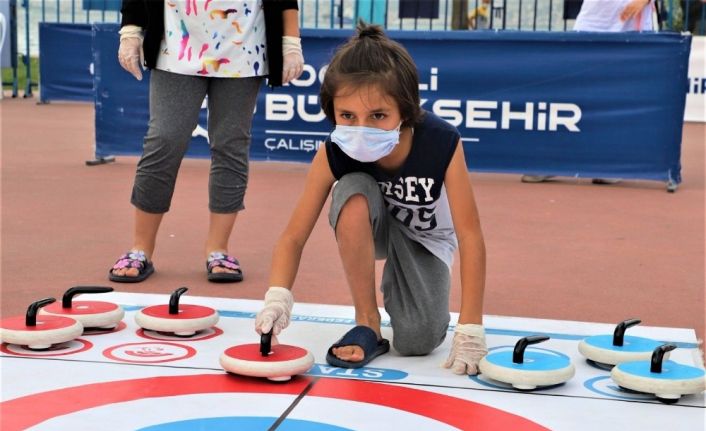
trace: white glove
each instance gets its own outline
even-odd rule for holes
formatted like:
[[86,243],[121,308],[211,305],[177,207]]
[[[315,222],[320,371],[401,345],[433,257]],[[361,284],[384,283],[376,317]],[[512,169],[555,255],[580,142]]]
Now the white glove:
[[285,84],[299,77],[303,70],[304,61],[301,44],[301,39],[297,37],[287,36],[283,36],[283,62],[282,83]]
[[120,29],[120,44],[118,54],[119,63],[123,68],[134,76],[138,80],[142,81],[142,74],[141,67],[144,63],[143,42],[142,28],[132,25],[127,25]]
[[264,308],[257,314],[255,322],[256,331],[260,334],[267,333],[271,330],[274,336],[278,334],[289,325],[293,304],[293,296],[289,289],[281,287],[270,287],[265,296]]
[[456,374],[463,374],[474,375],[478,373],[478,364],[483,357],[487,354],[487,350],[483,326],[474,324],[457,324],[455,331],[451,351],[446,361],[443,365],[446,368],[451,368],[452,372]]

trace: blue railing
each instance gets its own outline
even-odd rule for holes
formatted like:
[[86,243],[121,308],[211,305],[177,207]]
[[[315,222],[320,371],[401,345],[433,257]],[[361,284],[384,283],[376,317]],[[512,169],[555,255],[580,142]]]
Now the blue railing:
[[[322,29],[341,28],[353,28],[358,19],[377,24],[389,29],[426,31],[447,30],[502,30],[539,31],[566,31],[571,29],[582,0],[299,0],[301,27]],[[38,77],[31,74],[30,59],[39,56],[38,22],[86,23],[101,22],[120,22],[120,0],[0,0],[10,2],[11,10],[16,10],[15,16],[11,16],[10,20],[15,28],[12,50],[14,60],[19,59],[25,66],[26,82],[24,92],[25,97],[31,96]],[[660,30],[676,31],[689,30],[696,34],[704,34],[706,29],[706,7],[701,0],[657,0]],[[17,61],[13,61],[13,80],[2,84],[12,84],[14,98],[18,92]]]

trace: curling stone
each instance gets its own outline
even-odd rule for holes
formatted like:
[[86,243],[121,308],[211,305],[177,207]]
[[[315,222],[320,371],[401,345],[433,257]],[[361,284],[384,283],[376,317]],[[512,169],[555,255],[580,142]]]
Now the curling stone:
[[48,349],[53,345],[73,340],[81,335],[83,331],[83,325],[75,319],[68,317],[47,315],[37,316],[39,308],[55,302],[56,298],[46,298],[35,302],[29,306],[25,316],[20,316],[3,319],[0,323],[0,341],[11,344],[22,345],[34,350]]
[[599,335],[588,337],[581,341],[578,346],[578,350],[582,354],[589,360],[600,364],[613,365],[627,361],[648,360],[655,348],[661,344],[657,341],[646,338],[625,335],[626,329],[642,322],[638,319],[628,319],[618,324],[615,329],[613,335]]
[[314,357],[307,349],[283,344],[272,345],[271,340],[272,336],[271,332],[261,335],[260,345],[256,343],[233,346],[223,352],[220,358],[220,363],[224,370],[236,374],[254,377],[264,377],[273,381],[289,381],[292,376],[307,372],[314,363]]
[[574,376],[575,369],[567,357],[536,351],[525,351],[528,345],[539,343],[548,340],[548,336],[531,336],[522,338],[516,343],[513,352],[501,351],[487,354],[479,363],[480,372],[491,379],[510,384],[515,388],[521,390],[533,390],[541,386],[548,386],[560,384],[565,382]]
[[645,393],[654,394],[659,401],[668,404],[676,403],[682,395],[693,394],[699,394],[705,390],[706,382],[705,372],[703,369],[677,363],[669,360],[664,361],[665,354],[677,347],[673,344],[663,344],[654,349],[650,361],[633,361],[618,363],[611,371],[611,378],[620,386],[626,389]]
[[219,319],[218,313],[213,309],[209,307],[194,305],[179,305],[180,296],[189,289],[185,287],[181,287],[173,292],[170,298],[169,305],[159,305],[146,307],[138,311],[135,315],[135,321],[143,329],[166,333],[172,333],[177,336],[188,337],[192,336],[197,332],[207,329],[215,325]]
[[119,306],[112,303],[100,301],[73,301],[73,297],[78,294],[99,293],[106,293],[115,290],[111,287],[89,286],[77,286],[69,289],[63,295],[61,305],[57,302],[40,309],[40,315],[54,315],[70,317],[78,321],[83,325],[84,329],[111,329],[115,328],[124,316],[124,310]]

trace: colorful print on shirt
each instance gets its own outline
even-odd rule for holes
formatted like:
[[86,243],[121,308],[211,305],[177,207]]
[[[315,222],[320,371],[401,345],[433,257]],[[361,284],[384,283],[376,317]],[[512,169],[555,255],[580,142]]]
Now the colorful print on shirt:
[[165,32],[156,66],[158,69],[180,74],[213,77],[242,77],[263,76],[268,74],[267,58],[265,40],[265,27],[262,0],[165,0]]

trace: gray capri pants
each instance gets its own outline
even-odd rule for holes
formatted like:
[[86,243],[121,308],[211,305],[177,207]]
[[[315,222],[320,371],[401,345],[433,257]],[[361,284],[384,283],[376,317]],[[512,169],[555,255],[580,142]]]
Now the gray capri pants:
[[403,227],[387,210],[382,194],[375,179],[364,173],[352,173],[343,176],[334,186],[329,216],[330,225],[335,230],[340,212],[350,197],[359,194],[367,199],[375,246],[376,259],[386,259],[381,284],[385,309],[390,316],[393,333],[392,345],[399,354],[407,356],[428,354],[442,343],[446,335],[450,318],[449,309],[450,271],[447,265],[423,246],[405,235],[402,231]]
[[149,98],[150,108],[149,127],[143,143],[143,154],[138,163],[131,199],[132,204],[145,212],[158,214],[167,212],[170,207],[178,171],[196,126],[204,97],[208,94],[208,130],[211,158],[209,181],[209,210],[214,213],[231,213],[244,209],[243,202],[248,179],[249,152],[252,120],[257,96],[263,78],[218,78],[184,75],[153,69],[151,73]]

